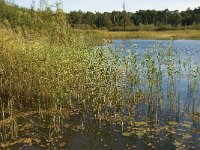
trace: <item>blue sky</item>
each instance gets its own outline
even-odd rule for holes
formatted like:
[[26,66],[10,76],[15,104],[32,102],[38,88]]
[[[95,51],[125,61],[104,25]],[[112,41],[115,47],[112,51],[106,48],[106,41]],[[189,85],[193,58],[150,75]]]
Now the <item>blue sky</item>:
[[[126,4],[126,10],[129,11],[134,12],[141,9],[150,9],[163,10],[166,8],[168,8],[170,10],[185,10],[189,7],[192,9],[200,6],[200,0],[125,0]],[[96,12],[94,11],[106,12],[104,11],[110,12],[114,10],[122,10],[122,6],[123,0],[62,0],[63,2],[63,9],[67,12],[75,10],[89,11]],[[30,4],[31,0],[15,0],[15,3],[21,6],[30,7]],[[36,0],[36,6],[39,6],[39,0]],[[56,1],[54,0],[48,0],[51,4]]]

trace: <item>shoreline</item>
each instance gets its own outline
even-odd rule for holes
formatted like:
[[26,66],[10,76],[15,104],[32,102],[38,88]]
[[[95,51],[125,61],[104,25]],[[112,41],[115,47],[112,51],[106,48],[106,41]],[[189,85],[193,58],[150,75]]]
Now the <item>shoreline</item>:
[[87,30],[75,29],[77,30],[87,34],[87,32],[90,32],[98,35],[105,39],[111,40],[124,39],[144,39],[161,40],[196,40],[200,40],[200,30],[176,30],[158,31],[116,31],[116,32],[104,30]]

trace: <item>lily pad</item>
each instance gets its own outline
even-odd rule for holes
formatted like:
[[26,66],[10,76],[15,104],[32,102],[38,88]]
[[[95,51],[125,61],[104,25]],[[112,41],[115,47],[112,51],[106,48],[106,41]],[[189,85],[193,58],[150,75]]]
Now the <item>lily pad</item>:
[[189,123],[185,123],[180,126],[182,126],[188,128],[192,127],[191,126],[191,124]]
[[135,125],[138,126],[146,126],[148,124],[145,122],[135,122]]
[[133,135],[133,133],[131,132],[125,132],[121,134],[124,135],[122,136],[129,137]]
[[189,139],[193,137],[189,134],[185,134],[183,135],[183,139],[186,139],[184,140]]
[[143,135],[144,137],[144,132],[137,132],[136,134],[140,139]]
[[169,125],[175,126],[179,123],[176,122],[169,122]]
[[178,141],[175,141],[173,144],[178,148],[182,146],[184,144]]

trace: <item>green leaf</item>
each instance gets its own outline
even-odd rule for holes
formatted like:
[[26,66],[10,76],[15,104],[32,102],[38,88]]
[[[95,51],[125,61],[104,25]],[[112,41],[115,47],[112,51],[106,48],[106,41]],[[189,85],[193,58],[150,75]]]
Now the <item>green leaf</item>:
[[131,132],[125,132],[121,134],[124,135],[122,136],[129,137],[133,135],[133,133]]
[[179,123],[176,122],[169,122],[169,125],[175,126]]
[[136,134],[140,139],[143,135],[144,137],[144,132],[140,131],[142,132],[137,132]]
[[188,139],[192,138],[193,137],[189,134],[183,134],[183,139],[187,140]]

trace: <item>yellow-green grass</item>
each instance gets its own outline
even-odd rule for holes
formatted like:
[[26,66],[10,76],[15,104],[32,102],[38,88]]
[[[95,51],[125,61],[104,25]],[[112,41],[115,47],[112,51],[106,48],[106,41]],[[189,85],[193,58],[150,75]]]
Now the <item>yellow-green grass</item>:
[[[96,119],[104,119],[118,123],[122,125],[127,122],[134,121],[135,113],[135,109],[138,103],[143,102],[149,105],[156,104],[162,107],[163,99],[163,90],[162,86],[164,73],[161,66],[165,66],[169,84],[168,97],[169,105],[171,110],[177,104],[178,98],[175,91],[176,78],[180,78],[183,74],[182,66],[191,69],[184,69],[188,75],[188,88],[190,85],[194,97],[197,97],[197,88],[199,85],[199,65],[192,69],[190,62],[183,62],[181,58],[170,48],[160,51],[152,50],[157,53],[155,58],[151,56],[151,51],[143,56],[141,60],[137,58],[137,50],[130,44],[130,53],[124,56],[124,51],[123,44],[121,49],[112,49],[96,47],[92,48],[98,41],[99,37],[105,38],[106,33],[111,33],[113,32],[97,31],[75,32],[62,30],[60,34],[53,32],[52,34],[40,35],[36,32],[28,33],[24,36],[19,30],[18,32],[2,27],[0,29],[0,115],[0,126],[5,125],[11,130],[3,132],[0,139],[0,147],[5,148],[18,143],[24,143],[30,139],[19,139],[18,120],[23,116],[25,120],[36,113],[42,116],[58,112],[63,117],[63,113],[81,113],[85,117],[92,113]],[[50,124],[54,124],[56,122],[60,125],[59,119],[54,119]],[[49,139],[52,137],[41,135],[45,138]],[[143,89],[145,83],[149,88]],[[128,131],[124,136],[131,135]],[[49,131],[49,135],[54,135]],[[145,123],[139,122],[140,125]]]
[[[50,108],[50,105],[55,104],[62,99],[65,99],[65,102],[69,101],[68,92],[75,94],[75,90],[74,92],[73,89],[79,89],[78,85],[76,86],[77,83],[81,84],[84,79],[83,77],[85,68],[85,62],[82,60],[85,60],[88,53],[88,48],[87,44],[81,36],[76,37],[76,34],[71,35],[67,40],[65,44],[53,43],[52,40],[56,41],[55,37],[45,36],[32,33],[32,34],[25,37],[20,34],[22,33],[17,33],[10,29],[2,28],[0,30],[0,100],[1,106],[5,104],[4,108],[6,109],[6,104],[12,110],[17,103],[17,107],[22,108],[26,106],[30,109],[37,107],[38,108],[43,107]],[[74,85],[68,84],[70,83]]]
[[[121,36],[120,33],[124,34],[125,39],[128,34],[137,32],[119,32],[96,31],[66,32],[65,30],[59,34],[57,33],[44,35],[40,35],[36,32],[24,35],[20,31],[17,33],[11,29],[8,29],[2,26],[0,29],[0,108],[2,114],[5,112],[12,114],[13,110],[24,110],[29,109],[33,111],[44,109],[61,109],[66,108],[75,110],[76,109],[92,110],[99,114],[104,107],[108,108],[123,107],[125,102],[124,99],[128,92],[130,103],[134,103],[140,100],[144,100],[143,95],[144,93],[139,90],[140,84],[148,82],[150,97],[152,96],[152,88],[162,83],[160,81],[162,70],[161,71],[162,60],[166,60],[169,75],[172,79],[178,76],[175,65],[176,61],[171,61],[173,51],[167,50],[157,54],[158,58],[154,60],[150,55],[144,56],[144,59],[138,60],[134,48],[131,49],[131,53],[126,57],[123,56],[123,48],[118,51],[101,48],[90,48],[98,42],[99,37],[106,38]],[[142,32],[144,36],[158,37],[162,32]],[[165,37],[172,36],[172,31],[167,31]],[[130,83],[125,87],[119,88],[122,83]],[[157,62],[161,67],[157,67]],[[160,89],[159,94],[163,92]],[[196,72],[199,73],[198,67]],[[135,91],[131,89],[137,89]]]
[[107,39],[173,39],[200,39],[200,30],[179,30],[161,31],[138,31],[122,32],[124,31],[115,32],[103,30],[91,30],[89,31],[81,31],[84,32],[92,32]]

